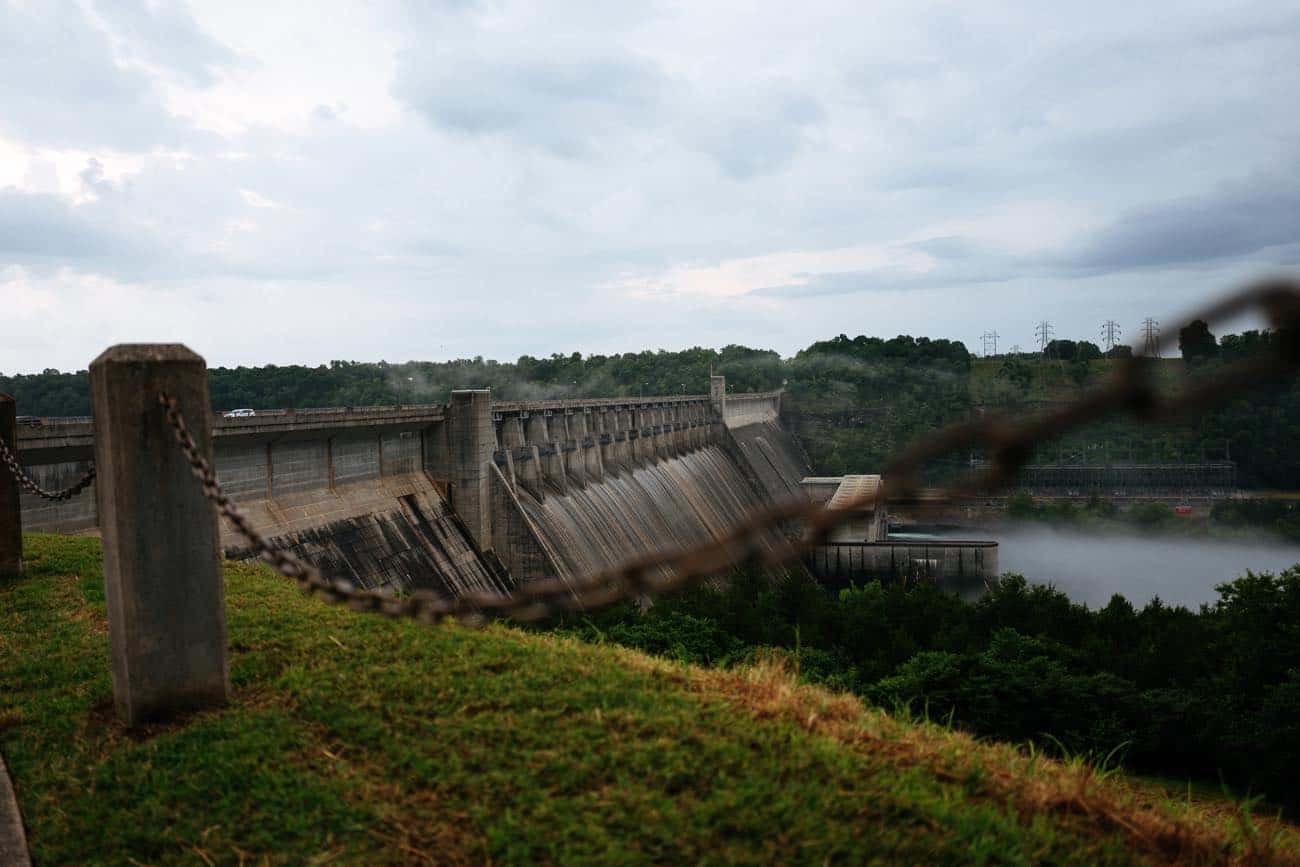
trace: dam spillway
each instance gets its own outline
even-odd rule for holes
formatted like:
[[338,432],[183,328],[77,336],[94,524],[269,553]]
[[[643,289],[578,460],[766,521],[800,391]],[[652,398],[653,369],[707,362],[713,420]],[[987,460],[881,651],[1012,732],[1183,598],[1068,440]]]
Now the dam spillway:
[[[492,401],[487,390],[457,391],[447,405],[258,412],[254,418],[213,418],[213,456],[218,479],[258,531],[274,544],[361,586],[424,589],[451,595],[501,590],[538,577],[570,579],[605,569],[648,551],[694,544],[720,535],[751,512],[797,491],[807,466],[779,422],[780,394],[727,395],[722,377],[714,377],[710,395],[546,401]],[[26,470],[48,487],[59,488],[86,470],[93,452],[94,426],[91,419],[67,419],[26,426],[19,431],[19,456]],[[21,503],[24,527],[30,531],[95,533],[99,518],[94,492],[75,501],[50,504],[25,495]],[[221,545],[227,557],[250,556],[245,542],[223,523]]]
[[520,498],[521,507],[542,534],[552,541],[559,557],[562,573],[574,576],[593,574],[616,566],[631,557],[666,548],[680,549],[716,538],[746,518],[762,500],[736,464],[719,446],[710,445],[689,453],[625,469],[600,481],[540,500],[525,492]]

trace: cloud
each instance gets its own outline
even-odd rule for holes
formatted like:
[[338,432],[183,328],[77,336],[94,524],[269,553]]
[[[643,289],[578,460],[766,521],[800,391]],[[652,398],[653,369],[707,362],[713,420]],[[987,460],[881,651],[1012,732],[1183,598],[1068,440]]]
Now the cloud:
[[96,15],[108,28],[118,45],[120,53],[125,60],[160,69],[191,86],[206,87],[215,83],[219,72],[240,62],[234,52],[201,29],[188,8],[176,0],[102,0],[93,6]]
[[1083,272],[1112,272],[1126,269],[1190,265],[1256,253],[1274,246],[1300,243],[1300,182],[1294,172],[1277,173],[1269,172],[1226,183],[1205,194],[1169,200],[1131,210],[1101,230],[1082,240],[1061,264]]
[[0,0],[0,106],[0,134],[29,144],[86,149],[104,147],[130,151],[177,145],[186,138],[186,128],[167,113],[147,72],[117,64],[110,37],[94,25],[81,6],[67,0],[17,5]]
[[1300,255],[1300,182],[1294,172],[1261,172],[1223,182],[1204,194],[1157,201],[1131,209],[1097,228],[1057,238],[1057,243],[1019,252],[964,236],[937,236],[897,247],[923,254],[923,259],[904,265],[889,261],[868,269],[801,274],[796,280],[753,289],[754,296],[794,298],[876,291],[970,287],[1028,277],[1066,278],[1116,274],[1138,269],[1204,267],[1224,260],[1245,259],[1267,252],[1278,265],[1295,266]]
[[550,57],[505,57],[463,52],[440,54],[409,48],[401,57],[393,89],[394,95],[437,127],[473,136],[501,135],[521,145],[542,150],[561,157],[575,157],[590,152],[596,143],[611,132],[642,124],[653,111],[665,82],[653,64],[641,59],[615,56],[570,57],[560,46]]
[[1037,269],[1013,256],[982,249],[964,239],[936,238],[925,242],[903,245],[893,249],[886,263],[869,269],[798,274],[791,282],[754,288],[749,294],[762,298],[796,299],[870,292],[882,292],[980,287],[992,283],[1001,283],[1038,273]]
[[254,191],[245,189],[240,189],[240,197],[251,207],[266,209],[283,209],[284,205],[265,197]]
[[87,162],[85,167],[77,174],[83,190],[87,195],[97,198],[113,195],[118,189],[106,178],[103,163],[99,160],[92,157]]
[[5,263],[79,260],[108,257],[124,240],[111,230],[95,223],[61,197],[52,194],[28,193],[9,189],[0,191],[0,261]]
[[[315,12],[199,0],[0,2],[0,269],[23,268],[27,317],[21,328],[0,322],[0,368],[80,364],[103,346],[95,317],[120,305],[151,304],[148,329],[117,312],[115,336],[202,335],[220,363],[598,351],[738,342],[790,351],[840,331],[930,333],[975,343],[988,327],[1029,346],[1034,319],[1052,317],[1061,336],[1095,337],[1098,322],[1115,317],[1131,332],[1142,317],[1185,305],[1257,267],[1297,261],[1296,213],[1300,18],[1284,0],[1206,5],[1193,16],[1170,0],[1141,5],[1100,0],[1087,7],[874,3],[869,15],[849,0],[808,0],[796,9],[731,0],[692,4],[572,2],[321,3]],[[11,348],[45,330],[69,338],[20,356]]]
[[724,104],[709,102],[691,122],[692,131],[685,134],[714,158],[728,175],[743,180],[778,170],[788,164],[805,145],[814,131],[825,121],[825,111],[811,95],[762,89],[756,93],[739,94]]

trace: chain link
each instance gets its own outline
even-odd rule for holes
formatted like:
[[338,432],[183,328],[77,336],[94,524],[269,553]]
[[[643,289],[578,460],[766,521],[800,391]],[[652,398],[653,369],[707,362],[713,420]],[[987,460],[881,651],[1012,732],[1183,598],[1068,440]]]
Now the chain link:
[[[833,511],[809,502],[787,502],[762,510],[721,537],[687,550],[656,552],[640,556],[615,569],[570,581],[551,577],[527,582],[508,595],[480,591],[451,599],[423,590],[398,598],[389,590],[359,590],[352,582],[323,575],[318,569],[270,546],[222,491],[212,468],[191,437],[174,397],[158,395],[176,438],[205,494],[257,554],[306,591],[355,609],[432,623],[448,617],[478,625],[495,616],[531,622],[569,611],[593,609],[639,595],[678,591],[702,582],[728,568],[750,563],[766,567],[784,566],[825,541],[836,527],[854,519],[857,509],[883,507],[888,500],[917,493],[921,467],[939,456],[970,446],[984,446],[992,456],[988,471],[944,490],[935,501],[986,492],[1004,486],[1030,457],[1035,446],[1108,414],[1128,412],[1144,423],[1171,419],[1225,402],[1248,388],[1274,381],[1300,367],[1300,284],[1281,278],[1254,283],[1193,317],[1211,323],[1257,309],[1265,314],[1278,335],[1272,352],[1229,367],[1216,376],[1163,399],[1150,381],[1150,366],[1142,355],[1126,361],[1114,380],[1059,410],[1017,423],[1001,418],[980,418],[947,427],[909,449],[888,465],[884,481],[874,492]],[[800,525],[803,533],[792,539],[785,530]]]
[[19,484],[30,493],[42,499],[58,502],[70,500],[84,491],[94,482],[96,473],[92,466],[74,485],[60,491],[46,491],[37,482],[24,472],[16,454],[4,440],[0,437],[0,460]]

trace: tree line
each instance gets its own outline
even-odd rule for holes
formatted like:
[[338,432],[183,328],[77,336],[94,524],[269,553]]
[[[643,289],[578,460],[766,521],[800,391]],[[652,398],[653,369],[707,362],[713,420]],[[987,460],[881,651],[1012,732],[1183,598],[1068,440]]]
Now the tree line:
[[[525,355],[511,363],[478,357],[440,362],[415,361],[399,363],[336,360],[319,366],[279,365],[209,369],[209,386],[213,409],[219,411],[245,407],[259,409],[445,403],[454,388],[489,387],[502,400],[571,397],[627,397],[707,392],[710,372],[725,375],[730,389],[740,392],[765,391],[782,387],[786,366],[777,352],[732,345],[719,350],[699,348],[670,352],[661,350],[608,355],[554,354],[543,359]],[[0,390],[15,397],[21,414],[35,416],[82,416],[91,413],[87,371],[69,372],[48,369],[38,374],[0,376]]]
[[[453,387],[490,387],[497,398],[627,397],[705,392],[710,372],[725,375],[733,392],[766,391],[784,387],[796,432],[819,475],[880,471],[893,455],[927,433],[983,409],[1023,414],[1045,400],[1069,399],[1104,375],[1111,361],[1090,341],[1054,340],[1050,354],[1005,356],[993,361],[975,359],[961,342],[903,335],[888,339],[840,334],[784,358],[774,351],[737,345],[603,355],[555,354],[503,362],[479,357],[441,362],[333,361],[323,366],[214,367],[209,374],[214,409],[354,406],[446,402]],[[1300,486],[1300,396],[1294,376],[1239,396],[1229,405],[1174,425],[1136,431],[1128,420],[1107,421],[1070,435],[1055,448],[1086,459],[1194,463],[1209,453],[1237,461],[1241,481],[1248,487],[1294,489]],[[21,414],[37,416],[74,416],[90,414],[87,373],[46,370],[39,374],[0,376],[0,390],[16,396]],[[1193,323],[1179,336],[1183,361],[1160,360],[1161,369],[1175,364],[1188,377],[1205,377],[1238,358],[1275,347],[1280,335],[1255,330],[1216,338],[1203,323]],[[965,470],[972,455],[955,455],[929,468],[929,481],[941,482]],[[861,424],[845,425],[845,415],[865,419]],[[1112,358],[1129,354],[1122,345],[1109,353]]]

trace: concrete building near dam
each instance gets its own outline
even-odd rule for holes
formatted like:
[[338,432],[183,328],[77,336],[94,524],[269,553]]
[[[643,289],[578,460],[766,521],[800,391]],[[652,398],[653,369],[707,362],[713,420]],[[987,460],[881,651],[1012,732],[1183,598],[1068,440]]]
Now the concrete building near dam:
[[819,579],[834,585],[878,579],[886,582],[931,581],[966,595],[977,595],[998,577],[998,542],[990,540],[958,540],[916,537],[896,538],[890,536],[886,504],[875,499],[881,484],[880,475],[848,475],[839,477],[808,477],[801,481],[807,497],[831,510],[853,510],[853,518],[837,527],[826,542],[815,547],[805,556],[804,563]]

